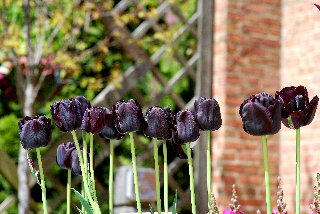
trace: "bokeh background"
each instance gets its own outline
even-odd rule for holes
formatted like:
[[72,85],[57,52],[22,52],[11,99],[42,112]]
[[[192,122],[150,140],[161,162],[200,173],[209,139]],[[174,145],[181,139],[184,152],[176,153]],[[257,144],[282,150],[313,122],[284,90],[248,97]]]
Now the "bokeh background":
[[[304,85],[308,88],[310,96],[320,95],[320,73],[317,66],[320,55],[320,13],[313,5],[314,1],[290,0],[240,0],[236,1],[176,0],[119,0],[97,1],[48,0],[43,1],[1,0],[0,5],[0,165],[0,213],[24,213],[30,209],[33,214],[41,211],[41,190],[29,172],[26,160],[26,152],[21,150],[18,136],[17,121],[25,115],[43,114],[51,117],[49,107],[56,100],[84,95],[95,105],[110,108],[119,99],[136,98],[144,108],[144,113],[150,105],[168,106],[175,112],[185,108],[192,108],[194,99],[200,96],[214,96],[221,106],[223,126],[212,135],[213,167],[213,189],[220,211],[227,208],[232,192],[232,184],[236,184],[239,202],[246,213],[254,213],[258,209],[265,213],[265,194],[262,150],[259,138],[244,133],[238,110],[243,100],[252,94],[264,91],[272,95],[283,87]],[[279,133],[268,138],[273,203],[276,207],[277,176],[281,176],[288,212],[294,212],[295,196],[295,132],[283,126]],[[320,170],[319,157],[320,120],[318,111],[312,124],[301,129],[302,213],[307,213],[309,205],[312,201],[316,173]],[[55,162],[56,145],[71,139],[70,133],[62,133],[53,125],[53,138],[51,144],[42,150],[49,204],[52,213],[66,213],[65,194],[66,172],[58,168]],[[190,198],[188,172],[186,161],[178,159],[169,146],[170,167],[170,204],[177,190],[179,213],[190,213]],[[97,135],[95,141],[95,160],[98,195],[103,212],[107,212],[108,168],[108,144]],[[206,185],[203,136],[194,148],[198,213],[206,213]],[[136,134],[138,162],[139,167],[153,167],[152,146],[150,139]],[[116,144],[116,163],[118,167],[130,164],[130,143],[125,139]],[[79,178],[73,176],[74,187],[80,187]],[[79,204],[74,197],[74,213]]]

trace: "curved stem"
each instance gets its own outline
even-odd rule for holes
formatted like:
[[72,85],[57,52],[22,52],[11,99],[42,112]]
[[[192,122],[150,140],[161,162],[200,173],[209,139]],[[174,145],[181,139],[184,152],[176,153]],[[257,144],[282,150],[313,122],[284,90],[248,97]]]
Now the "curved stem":
[[113,174],[114,168],[113,170],[114,162],[114,140],[110,140],[110,160],[109,183],[109,213],[112,214],[113,214]]
[[132,159],[132,163],[134,178],[134,183],[136,199],[137,206],[138,212],[140,214],[142,214],[140,199],[139,192],[139,186],[138,177],[136,161],[135,148],[133,134],[133,132],[130,132],[129,135],[130,135],[131,147]]
[[90,168],[89,166],[90,170],[90,177],[92,189],[94,200],[97,202],[96,190],[95,185],[94,168],[93,159],[94,161],[93,156],[94,156],[93,141],[93,135],[92,133],[88,134],[90,135]]
[[66,170],[68,171],[67,184],[67,214],[70,214],[70,210],[71,198],[71,171],[70,169]]
[[267,139],[266,135],[262,135],[261,138],[263,146],[264,165],[265,171],[265,177],[266,195],[267,213],[267,214],[271,214],[272,212],[271,196],[270,193],[270,180],[269,167],[268,156]]
[[42,196],[43,208],[44,214],[47,214],[48,212],[46,196],[46,190],[44,176],[43,170],[41,157],[40,148],[36,148],[38,162],[40,175],[41,183]]
[[84,185],[84,189],[85,193],[87,196],[90,204],[95,213],[100,214],[101,212],[99,206],[92,198],[92,196],[88,187],[87,177],[86,176],[84,164],[83,157],[81,152],[79,143],[77,138],[76,133],[75,131],[71,131],[76,148],[79,159],[82,176],[82,178]]
[[299,214],[300,212],[300,128],[296,129],[296,214]]
[[191,151],[190,144],[188,143],[186,144],[187,148],[187,152],[188,160],[189,170],[190,184],[191,198],[192,210],[192,214],[196,214],[196,209],[195,198],[194,181],[193,164],[191,153]]
[[168,202],[169,204],[168,199],[168,171],[167,154],[167,149],[166,142],[164,139],[163,146],[164,163],[164,202],[165,214],[168,214]]
[[208,200],[208,209],[210,213],[210,206],[211,190],[211,138],[210,140],[211,135],[211,131],[207,131],[207,184]]
[[157,209],[158,213],[161,213],[161,206],[160,189],[160,180],[159,171],[158,154],[158,143],[157,139],[154,138],[153,140],[154,148],[153,150],[154,154],[154,163],[156,179],[156,186],[157,202]]

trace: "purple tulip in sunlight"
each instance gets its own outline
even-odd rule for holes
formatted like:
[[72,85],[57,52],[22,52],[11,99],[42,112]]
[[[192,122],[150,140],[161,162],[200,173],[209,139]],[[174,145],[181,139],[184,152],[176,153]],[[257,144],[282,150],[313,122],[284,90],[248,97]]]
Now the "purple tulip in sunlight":
[[195,141],[199,138],[199,126],[196,120],[196,119],[195,115],[189,110],[187,109],[179,111],[176,115],[175,126],[175,136],[173,137],[178,138],[173,142],[178,143],[182,143],[182,144]]
[[281,108],[280,104],[278,100],[273,98],[272,96],[265,93],[258,93],[260,94],[253,95],[248,99],[243,102],[240,107],[239,113],[242,119],[244,131],[252,135],[256,136],[269,135],[275,134],[280,130],[281,126]]
[[101,107],[90,107],[92,108],[87,108],[85,112],[84,113],[81,128],[87,132],[89,132],[93,134],[97,134],[100,133],[105,125],[105,113],[106,109]]
[[31,149],[36,148],[43,147],[47,146],[51,139],[51,121],[50,119],[45,117],[46,116],[37,116],[33,118],[33,119],[27,116],[18,122],[19,134],[22,147],[26,149]]
[[309,102],[308,92],[306,87],[302,86],[296,87],[292,86],[283,88],[280,92],[276,92],[276,99],[279,99],[282,105],[281,110],[282,118],[282,122],[287,128],[297,129],[303,126],[309,125],[313,121],[316,111],[319,99],[318,96],[314,96],[312,100]]
[[57,101],[53,104],[50,107],[52,116],[54,120],[56,125],[61,131],[66,132],[72,131],[81,128],[82,120],[86,109],[91,107],[90,103],[87,101],[85,97],[81,96],[77,96],[76,98],[72,98],[67,100],[61,100]]
[[104,114],[105,124],[102,130],[101,131],[100,136],[106,139],[121,139],[124,135],[125,134],[121,134],[116,128],[114,118],[115,118],[112,112],[108,108],[104,108],[105,110]]

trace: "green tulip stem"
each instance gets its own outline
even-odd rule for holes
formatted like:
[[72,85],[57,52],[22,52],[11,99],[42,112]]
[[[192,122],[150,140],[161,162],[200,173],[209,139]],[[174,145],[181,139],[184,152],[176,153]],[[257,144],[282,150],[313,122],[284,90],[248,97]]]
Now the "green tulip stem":
[[164,163],[164,202],[165,214],[168,214],[168,202],[169,204],[168,199],[168,170],[167,153],[167,149],[166,142],[164,139],[163,143],[163,147]]
[[159,170],[158,153],[158,140],[154,138],[153,140],[154,148],[153,150],[154,154],[154,164],[155,170],[156,182],[156,186],[157,202],[157,209],[158,213],[161,213],[161,206],[160,189],[160,179]]
[[271,196],[270,193],[270,178],[269,169],[268,154],[267,139],[266,135],[263,135],[261,136],[263,148],[264,164],[265,172],[265,177],[266,195],[267,213],[267,214],[271,214],[272,212]]
[[211,190],[212,186],[211,188],[211,137],[210,139],[211,135],[211,131],[207,131],[207,183],[208,199],[208,209],[210,212],[210,206]]
[[296,214],[299,214],[300,212],[300,128],[296,129]]
[[190,186],[191,196],[192,212],[192,214],[196,214],[196,210],[195,197],[194,180],[193,163],[192,159],[191,152],[190,144],[188,143],[186,144],[187,150],[188,161],[189,169]]
[[101,214],[101,212],[98,203],[97,203],[93,200],[92,196],[88,187],[87,177],[86,176],[84,164],[83,157],[81,152],[80,147],[76,134],[75,130],[71,131],[71,132],[76,148],[79,159],[81,170],[83,183],[84,185],[84,191],[94,212],[94,213]]
[[40,148],[36,148],[37,156],[38,161],[39,169],[41,184],[42,196],[43,208],[44,214],[47,214],[48,212],[46,196],[46,190],[44,176],[43,170],[41,157]]
[[114,140],[110,140],[110,158],[109,181],[109,213],[112,214],[113,214],[113,182],[114,160]]
[[134,143],[133,132],[129,132],[131,144],[132,162],[133,171],[134,179],[134,183],[136,199],[137,206],[138,212],[138,214],[142,214],[140,199],[139,192],[139,184],[138,179],[137,166],[136,162],[135,147]]
[[[85,170],[84,174],[85,173],[87,177],[88,173],[88,165],[87,146],[86,136],[83,132],[82,134],[83,144],[83,156],[84,162]],[[87,197],[84,191],[83,195],[86,200],[87,198]]]
[[94,200],[97,202],[96,190],[95,185],[94,168],[93,160],[94,155],[93,142],[93,135],[92,133],[88,134],[90,135],[90,168],[89,166],[90,170],[90,178],[92,187],[93,197],[94,195]]
[[71,200],[71,171],[69,168],[67,171],[68,175],[67,173],[67,214],[70,214],[70,210],[71,206],[70,208]]

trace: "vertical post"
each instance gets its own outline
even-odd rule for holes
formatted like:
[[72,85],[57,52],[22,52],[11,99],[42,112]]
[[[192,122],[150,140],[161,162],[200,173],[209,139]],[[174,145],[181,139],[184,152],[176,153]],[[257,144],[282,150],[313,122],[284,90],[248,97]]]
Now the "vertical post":
[[[211,97],[213,88],[212,84],[213,72],[213,36],[214,18],[213,14],[214,10],[214,0],[198,0],[198,12],[200,15],[198,21],[198,51],[200,56],[198,61],[197,70],[196,97],[200,96]],[[195,158],[196,188],[197,209],[197,213],[207,213],[208,204],[207,203],[207,188],[205,184],[206,182],[206,171],[207,167],[205,163],[206,163],[206,141],[207,139],[205,133],[202,133],[199,139],[199,141],[195,149],[196,154]]]

